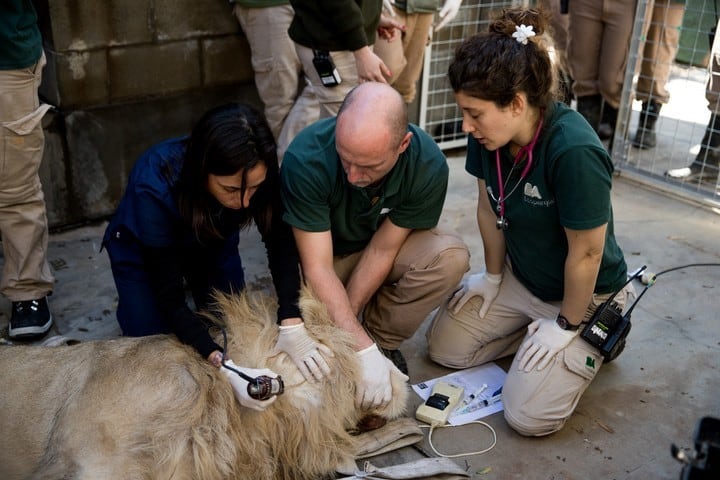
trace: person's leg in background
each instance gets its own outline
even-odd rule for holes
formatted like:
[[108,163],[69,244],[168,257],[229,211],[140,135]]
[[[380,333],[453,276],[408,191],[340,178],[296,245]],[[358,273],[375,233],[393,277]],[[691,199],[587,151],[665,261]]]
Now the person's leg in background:
[[679,47],[680,30],[684,16],[684,3],[679,3],[675,0],[656,0],[652,10],[644,44],[642,61],[636,89],[636,98],[643,103],[638,122],[638,128],[632,141],[633,146],[643,149],[655,147],[657,142],[655,128],[662,106],[669,101],[669,93],[666,88],[669,79],[671,68]]
[[707,82],[706,97],[711,115],[697,155],[691,164],[686,167],[668,170],[665,174],[672,178],[681,179],[685,181],[702,181],[717,182],[720,168],[720,35],[716,34],[712,45],[710,63],[710,74]]
[[600,93],[603,99],[603,111],[601,117],[601,125],[598,131],[599,135],[602,139],[612,139],[614,133],[622,92],[629,53],[629,48],[632,36],[636,5],[636,0],[605,0],[603,19],[605,23],[600,51],[598,85]]
[[296,43],[295,48],[303,66],[303,70],[309,82],[312,86],[320,106],[320,118],[328,118],[336,115],[347,93],[359,84],[359,80],[355,58],[351,51],[341,51],[329,52],[341,79],[341,84],[334,86],[324,86],[313,63],[314,55],[312,49]]
[[411,103],[415,98],[417,90],[417,82],[422,71],[425,49],[429,40],[429,34],[433,19],[433,13],[417,13],[407,14],[403,11],[393,6],[396,20],[405,25],[405,30],[402,34],[401,40],[397,39],[391,42],[378,38],[374,46],[374,51],[385,63],[393,74],[387,81],[403,96],[406,103]]
[[312,86],[308,84],[303,74],[303,67],[297,55],[294,42],[290,38],[287,32],[293,17],[293,10],[290,4],[264,7],[250,8],[236,4],[233,11],[250,45],[255,84],[259,95],[264,104],[264,115],[277,141],[278,160],[282,162],[282,157],[290,141],[305,127],[319,118],[319,105]]
[[5,259],[0,288],[0,292],[13,303],[9,331],[10,338],[32,339],[44,336],[53,324],[46,297],[53,291],[54,279],[47,261],[48,225],[44,196],[38,172],[41,164],[44,148],[44,136],[41,121],[49,106],[40,104],[37,92],[41,81],[45,58],[44,53],[36,64],[20,70],[0,70],[0,230],[2,234],[2,246]]
[[569,70],[567,56],[568,34],[568,22],[569,16],[567,11],[563,12],[561,5],[563,0],[538,0],[538,6],[550,15],[550,22],[552,30],[553,48],[553,60],[557,68],[559,75],[559,87],[563,102],[570,105],[573,98],[572,87],[573,82]]
[[569,13],[568,33],[570,39],[567,51],[568,65],[573,81],[573,92],[577,100],[577,111],[584,116],[596,132],[599,128],[602,105],[602,99],[599,88],[599,61],[604,30],[604,24],[602,17],[603,1],[591,0],[573,0]]
[[408,64],[403,43],[407,35],[410,34],[408,24],[414,14],[407,15],[405,11],[400,9],[393,5],[393,18],[406,26],[406,31],[401,33],[399,38],[394,38],[391,42],[378,36],[373,47],[373,51],[386,65],[392,74],[392,76],[386,79],[389,85],[393,85]]

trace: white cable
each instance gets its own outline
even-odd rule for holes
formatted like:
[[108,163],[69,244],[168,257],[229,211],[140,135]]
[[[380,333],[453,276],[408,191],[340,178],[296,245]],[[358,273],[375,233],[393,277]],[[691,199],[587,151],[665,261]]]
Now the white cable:
[[432,442],[432,435],[435,428],[453,427],[453,425],[446,424],[444,425],[419,425],[420,428],[430,428],[428,435],[428,443],[435,454],[441,457],[450,458],[455,458],[467,456],[484,454],[491,450],[496,445],[497,441],[496,433],[492,426],[491,426],[485,422],[477,420],[467,423],[470,424],[479,424],[484,426],[489,429],[493,437],[492,444],[485,449],[479,451],[457,454],[444,454],[438,451],[434,446]]

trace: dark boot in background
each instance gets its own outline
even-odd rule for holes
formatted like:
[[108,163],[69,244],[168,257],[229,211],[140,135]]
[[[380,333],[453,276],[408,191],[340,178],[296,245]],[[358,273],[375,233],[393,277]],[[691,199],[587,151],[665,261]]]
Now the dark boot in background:
[[560,100],[568,106],[570,106],[574,97],[572,90],[573,79],[568,72],[560,70],[559,73],[559,88]]
[[669,177],[679,179],[686,181],[716,181],[718,177],[718,173],[720,164],[720,115],[713,114],[711,117],[705,133],[701,143],[700,150],[692,163],[687,167],[669,170],[665,173]]
[[587,96],[577,97],[577,111],[586,119],[593,129],[597,132],[600,124],[602,109],[602,98],[600,94]]
[[656,146],[656,140],[655,125],[659,117],[662,104],[653,100],[647,102],[643,102],[638,123],[638,128],[631,144],[637,148],[644,149],[652,148]]
[[611,106],[603,100],[602,105],[602,110],[600,122],[597,132],[601,140],[605,140],[612,139],[617,121],[618,113],[618,109]]

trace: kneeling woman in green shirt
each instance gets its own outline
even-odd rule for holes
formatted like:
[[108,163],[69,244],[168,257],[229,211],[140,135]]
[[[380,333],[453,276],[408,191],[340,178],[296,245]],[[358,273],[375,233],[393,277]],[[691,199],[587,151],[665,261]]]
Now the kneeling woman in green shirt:
[[477,219],[484,251],[485,270],[467,277],[457,292],[439,310],[427,334],[431,359],[452,368],[464,368],[488,362],[517,352],[503,388],[504,417],[517,432],[531,436],[547,435],[559,430],[573,412],[580,397],[601,366],[603,358],[599,351],[580,337],[581,326],[605,300],[620,289],[614,300],[622,306],[626,299],[626,263],[614,236],[611,200],[612,161],[600,140],[582,116],[556,100],[556,79],[548,53],[541,38],[547,27],[546,19],[540,11],[516,8],[504,10],[487,31],[467,39],[459,48],[449,69],[449,79],[463,114],[463,130],[469,134],[466,170],[478,179]]

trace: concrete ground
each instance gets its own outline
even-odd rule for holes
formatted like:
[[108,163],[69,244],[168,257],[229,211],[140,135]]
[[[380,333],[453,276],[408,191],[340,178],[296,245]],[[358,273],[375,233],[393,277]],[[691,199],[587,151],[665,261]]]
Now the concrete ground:
[[[476,479],[677,479],[682,466],[670,457],[670,443],[691,449],[693,428],[701,416],[720,416],[720,333],[718,318],[720,267],[691,267],[661,275],[635,309],[632,318],[633,325],[625,352],[614,362],[604,367],[582,398],[574,415],[561,432],[546,438],[523,438],[509,429],[500,413],[486,419],[497,431],[497,446],[486,454],[454,459]],[[720,217],[717,212],[650,191],[620,176],[615,179],[613,194],[616,234],[631,270],[645,264],[653,273],[692,263],[720,263]],[[99,250],[105,222],[51,234],[48,256],[58,283],[49,303],[56,321],[53,333],[85,341],[111,338],[120,334],[115,318],[116,294],[106,253]],[[474,216],[477,194],[476,182],[464,171],[464,152],[450,152],[451,184],[440,225],[461,233],[472,251],[472,271],[477,271],[484,263]],[[490,443],[489,433],[477,424],[435,431],[432,442],[439,451],[449,454],[480,450]],[[428,361],[424,336],[429,321],[402,348],[409,364],[412,384],[452,372]],[[270,283],[263,250],[255,232],[248,232],[240,242],[250,289],[267,289]],[[426,442],[372,459],[378,465],[397,464],[433,455]],[[9,301],[0,300],[0,343],[7,343],[7,323],[10,313]],[[413,392],[407,414],[412,415],[420,400]],[[509,358],[497,363],[507,370]]]

